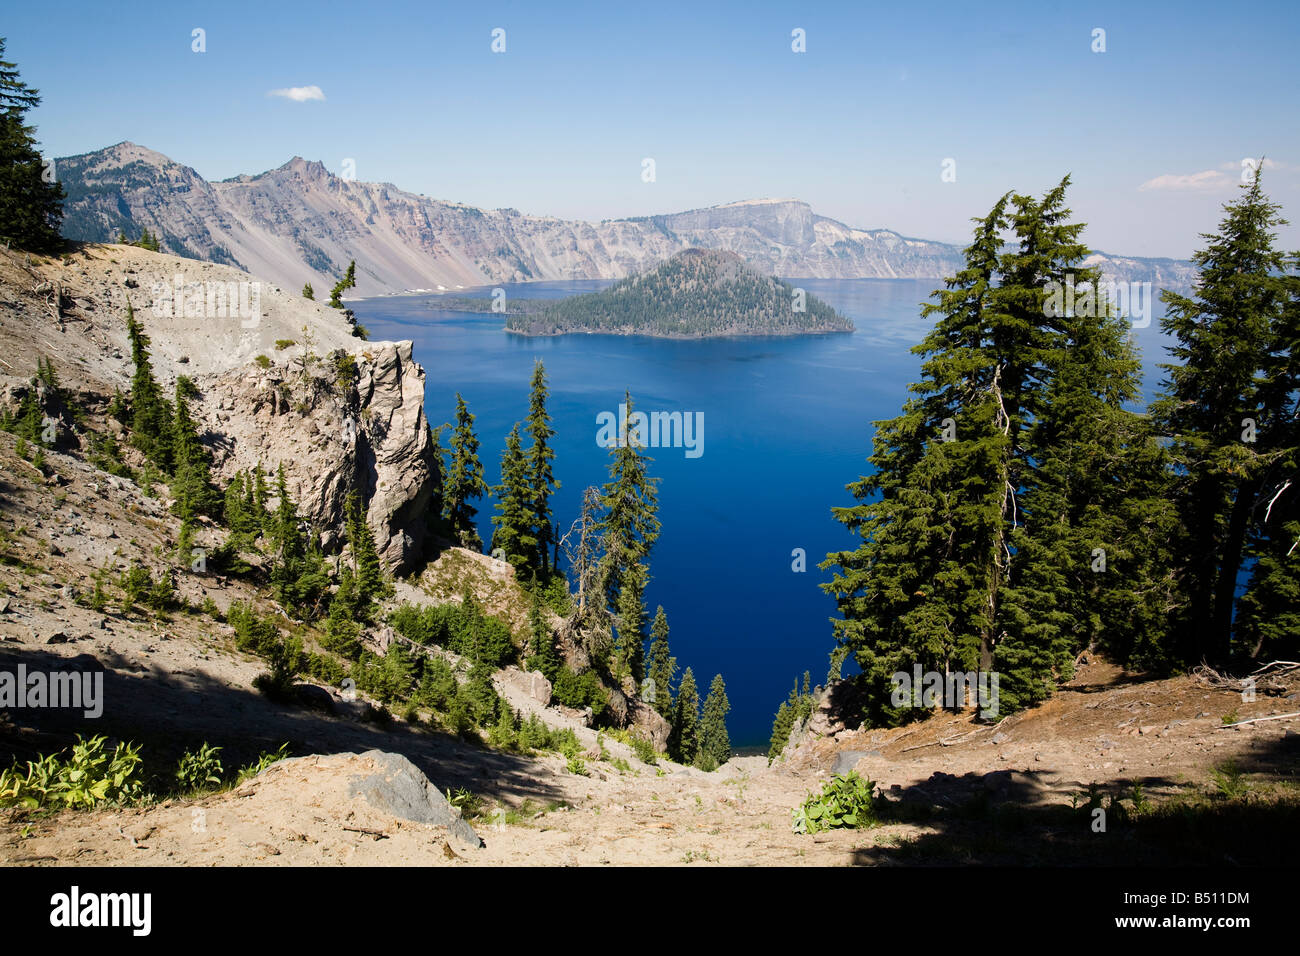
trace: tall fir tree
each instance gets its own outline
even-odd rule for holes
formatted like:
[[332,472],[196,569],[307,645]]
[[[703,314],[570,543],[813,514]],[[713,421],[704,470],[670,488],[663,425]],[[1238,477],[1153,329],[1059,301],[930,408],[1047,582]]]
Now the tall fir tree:
[[625,577],[638,564],[645,565],[650,552],[659,535],[661,526],[657,516],[657,497],[658,479],[648,476],[648,465],[653,459],[644,454],[644,431],[630,427],[634,411],[630,393],[625,393],[627,423],[622,425],[612,450],[609,468],[610,481],[602,486],[601,503],[604,512],[600,526],[604,569],[603,578],[609,605],[617,612]]
[[153,374],[149,350],[150,340],[135,315],[129,300],[127,306],[127,329],[134,368],[129,399],[131,411],[131,440],[161,471],[170,472],[172,468],[173,409],[164,396]]
[[616,670],[631,677],[635,687],[644,679],[644,652],[646,611],[643,598],[647,575],[646,566],[638,563],[626,569],[622,588],[619,592],[616,623],[617,633],[615,648]]
[[707,770],[711,770],[727,762],[732,754],[726,719],[730,706],[722,676],[718,674],[712,680],[709,692],[705,700],[699,726],[699,745],[696,764]]
[[[1097,273],[1080,267],[1089,250],[1077,240],[1084,224],[1071,222],[1064,200],[1068,177],[1041,198],[1007,194],[977,226],[963,267],[925,312],[938,322],[916,351],[923,356],[922,378],[899,418],[879,423],[871,460],[875,472],[849,487],[862,504],[833,513],[865,542],[853,552],[832,553],[822,567],[839,567],[826,589],[837,597],[844,619],[835,623],[837,640],[855,653],[869,687],[872,717],[889,723],[915,714],[916,699],[900,710],[887,700],[890,674],[920,665],[924,671],[1000,671],[1000,707],[1014,709],[1043,698],[1069,670],[1074,653],[1093,640],[1113,642],[1130,658],[1157,659],[1162,611],[1176,585],[1161,563],[1163,542],[1146,536],[1168,530],[1173,517],[1163,502],[1163,458],[1146,423],[1122,407],[1137,393],[1138,364],[1121,323],[1108,306],[1097,308]],[[1091,296],[1070,307],[1054,308],[1052,291],[1080,284]],[[1092,565],[1102,551],[1121,565],[1100,577]],[[1001,234],[1009,228],[1017,241],[1005,249]]]
[[498,513],[491,518],[494,529],[491,542],[491,551],[500,550],[522,580],[524,570],[536,573],[540,562],[538,557],[539,543],[535,530],[536,524],[532,510],[534,499],[528,471],[528,462],[521,446],[519,424],[516,423],[506,438],[506,446],[501,459],[501,483],[493,489],[498,500],[494,506]]
[[345,505],[345,530],[352,555],[356,592],[361,606],[366,609],[373,602],[381,600],[386,594],[387,588],[372,532],[366,519],[366,510],[359,494],[354,491],[349,493]]
[[543,364],[539,359],[535,364],[530,389],[530,406],[526,427],[531,442],[527,460],[528,479],[532,494],[531,507],[537,558],[533,566],[544,583],[549,578],[558,552],[558,542],[549,498],[562,486],[554,476],[553,465],[556,453],[550,442],[556,433],[546,406],[549,393]]
[[482,496],[488,489],[478,455],[479,441],[473,430],[475,417],[469,410],[461,395],[457,393],[456,421],[450,440],[450,461],[443,495],[444,515],[459,543],[466,548],[480,549],[482,544],[475,522],[477,510],[471,501]]
[[671,656],[669,644],[669,624],[663,608],[661,604],[657,609],[651,628],[651,638],[649,652],[649,677],[654,683],[654,699],[652,704],[657,711],[668,720],[672,718],[672,692],[671,687],[676,671],[676,659]]
[[531,669],[540,671],[546,678],[554,683],[559,673],[561,663],[555,643],[555,636],[546,619],[540,593],[541,589],[534,577],[532,586],[529,590],[530,598],[528,624],[530,657],[527,664]]
[[668,741],[669,755],[676,762],[687,765],[695,763],[700,749],[699,744],[700,704],[697,687],[691,668],[686,667],[673,707],[672,727]]
[[[880,723],[903,719],[889,704],[890,676],[920,663],[924,671],[975,668],[991,652],[995,607],[993,596],[1005,571],[1011,422],[1000,395],[1004,385],[1000,358],[989,346],[993,327],[1000,329],[1000,349],[1013,352],[1025,337],[1008,334],[992,296],[999,273],[999,257],[1010,195],[1002,197],[978,224],[963,267],[923,314],[940,316],[935,328],[912,352],[928,357],[900,417],[876,423],[870,474],[847,486],[859,505],[831,509],[834,517],[864,541],[856,550],[831,553],[821,567],[838,567],[824,589],[835,596],[843,618],[834,622],[836,641],[852,649],[871,692],[868,697],[870,716]],[[1019,382],[1004,383],[1018,391]]]
[[193,396],[194,388],[188,377],[179,376],[176,386],[171,446],[174,467],[170,490],[175,503],[176,513],[187,523],[200,515],[215,517],[219,512],[220,496],[212,481],[210,471],[211,456],[198,437],[197,428],[189,411],[189,398]]
[[64,244],[59,232],[62,216],[63,189],[39,152],[34,128],[24,124],[25,113],[40,104],[39,91],[28,86],[22,79],[15,63],[5,60],[5,39],[0,37],[0,240],[31,251],[47,253],[57,251]]
[[[1177,472],[1176,498],[1185,535],[1180,548],[1189,558],[1182,571],[1188,595],[1178,622],[1192,636],[1185,656],[1225,664],[1233,657],[1232,632],[1236,590],[1254,527],[1267,509],[1261,507],[1272,465],[1283,465],[1295,443],[1295,383],[1285,370],[1296,340],[1284,341],[1288,331],[1293,335],[1294,279],[1287,274],[1287,258],[1274,247],[1279,207],[1263,195],[1258,170],[1238,201],[1228,203],[1217,233],[1203,235],[1207,245],[1192,257],[1200,273],[1194,296],[1163,292],[1166,311],[1160,327],[1176,341],[1169,353],[1178,361],[1160,366],[1167,374],[1151,414],[1172,442],[1171,453]],[[1256,581],[1262,585],[1275,568],[1270,559]],[[1262,623],[1251,600],[1251,628]],[[1256,549],[1262,558],[1269,554],[1267,546]],[[1285,517],[1277,527],[1285,538]]]

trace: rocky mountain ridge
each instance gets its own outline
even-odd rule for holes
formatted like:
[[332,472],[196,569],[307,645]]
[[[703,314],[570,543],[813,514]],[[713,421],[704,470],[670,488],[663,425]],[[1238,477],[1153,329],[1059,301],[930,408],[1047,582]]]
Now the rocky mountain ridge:
[[[208,183],[195,170],[139,145],[128,142],[56,161],[57,174],[66,191],[64,234],[75,239],[104,242],[122,231],[135,237],[143,227],[162,235],[165,249],[185,256],[232,265],[295,289],[308,282],[326,291],[352,260],[356,260],[358,297],[416,289],[447,289],[539,280],[617,279],[645,271],[690,246],[731,251],[765,274],[806,278],[944,278],[961,266],[960,246],[906,237],[887,229],[859,229],[815,213],[807,203],[792,199],[743,201],[671,214],[590,223],[431,199],[382,183],[368,183],[335,175],[319,163],[296,157],[274,170]],[[1177,260],[1121,258],[1098,253],[1095,263],[1117,280],[1180,286],[1191,281],[1191,264]]]

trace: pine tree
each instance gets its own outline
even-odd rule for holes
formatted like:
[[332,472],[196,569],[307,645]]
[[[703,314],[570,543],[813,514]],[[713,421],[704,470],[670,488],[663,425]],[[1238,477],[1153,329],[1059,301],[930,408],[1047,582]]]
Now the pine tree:
[[529,669],[540,671],[546,678],[554,683],[560,668],[560,659],[555,643],[555,637],[545,617],[539,589],[535,577],[530,592],[528,625],[531,656],[528,662]]
[[135,317],[128,301],[127,328],[134,368],[130,394],[131,418],[131,440],[152,462],[165,472],[170,472],[172,468],[173,409],[164,397],[152,371],[149,352],[149,338]]
[[269,521],[266,507],[269,494],[265,473],[259,460],[255,465],[249,487],[250,500],[264,526]]
[[521,447],[519,424],[516,423],[506,439],[506,447],[501,460],[501,483],[493,489],[498,499],[494,507],[499,513],[491,518],[494,529],[490,549],[495,552],[499,549],[519,575],[525,570],[536,570],[540,563],[538,556],[538,540],[534,531],[535,521],[531,510],[533,495],[529,480],[527,461]]
[[370,604],[383,598],[388,591],[384,579],[372,532],[367,522],[365,509],[358,494],[354,491],[349,493],[345,505],[345,530],[352,553],[357,595],[361,606],[368,609]]
[[314,301],[314,291],[310,282],[306,282],[302,291],[302,295],[305,299]]
[[[1227,205],[1217,233],[1203,235],[1208,245],[1193,256],[1200,274],[1194,298],[1165,291],[1166,315],[1160,327],[1177,342],[1169,350],[1177,362],[1160,366],[1168,373],[1151,414],[1172,441],[1171,455],[1180,474],[1178,504],[1186,534],[1180,548],[1189,558],[1182,571],[1189,599],[1178,618],[1193,636],[1186,657],[1224,663],[1231,657],[1234,597],[1255,520],[1265,517],[1260,508],[1270,466],[1283,463],[1286,446],[1295,444],[1294,396],[1283,391],[1295,384],[1268,374],[1295,343],[1280,341],[1293,282],[1287,275],[1286,257],[1274,248],[1279,207],[1262,194],[1258,171],[1240,199]],[[1272,568],[1266,566],[1259,581],[1265,580]]]
[[[277,507],[270,519],[269,535],[273,548],[270,577],[278,600],[287,605],[300,606],[309,600],[314,604],[319,598],[323,583],[320,579],[323,569],[319,567],[319,556],[315,549],[310,550],[302,532],[297,508],[288,491],[283,463],[279,464],[276,480]],[[310,571],[307,581],[300,580]]]
[[647,570],[643,564],[635,564],[626,569],[622,588],[618,595],[617,622],[617,639],[615,647],[615,659],[618,672],[630,675],[635,685],[644,679],[645,607],[643,597],[647,574]]
[[188,399],[195,390],[188,377],[179,376],[175,390],[175,405],[171,443],[174,466],[170,490],[175,503],[176,512],[183,522],[189,522],[199,515],[217,516],[220,501],[219,494],[212,481],[210,471],[211,456],[198,437],[197,428],[189,412]]
[[534,567],[543,581],[549,577],[552,561],[551,554],[553,549],[557,549],[557,540],[549,501],[551,495],[562,485],[554,478],[553,467],[555,452],[549,441],[555,434],[546,405],[548,394],[544,365],[539,359],[535,364],[531,385],[529,413],[526,428],[532,443],[528,453],[528,478],[532,494],[531,509],[537,556]]
[[[652,459],[639,450],[642,446],[635,428],[624,427],[611,452],[610,481],[603,485],[601,498],[604,514],[600,527],[604,556],[604,581],[609,605],[617,610],[625,577],[635,565],[644,564],[660,532],[660,523],[656,515],[658,479],[649,477],[648,464]],[[625,393],[626,412],[630,423],[633,412],[631,393]]]
[[703,711],[699,726],[699,749],[695,764],[706,770],[711,770],[727,762],[732,754],[726,723],[726,716],[730,709],[723,678],[719,673],[713,679],[703,706]]
[[809,713],[811,708],[809,689],[810,673],[804,672],[804,691],[801,696],[797,678],[786,700],[781,703],[775,716],[769,743],[768,759],[769,764],[782,754],[788,742],[795,723],[804,718],[804,701],[807,700]]
[[684,673],[673,708],[672,728],[668,743],[670,757],[678,763],[687,765],[694,764],[700,751],[699,730],[700,717],[698,692],[692,670],[688,666]]
[[[1013,709],[1043,698],[1071,666],[1073,654],[1094,640],[1117,645],[1127,659],[1158,660],[1162,613],[1175,584],[1160,565],[1172,515],[1164,505],[1164,460],[1145,422],[1122,407],[1136,395],[1139,365],[1121,323],[1107,308],[1054,309],[1050,289],[1098,282],[1100,275],[1079,267],[1087,252],[1063,202],[1068,177],[1041,199],[1005,195],[977,226],[964,266],[923,314],[939,316],[935,328],[914,351],[924,356],[923,377],[899,418],[878,424],[871,461],[875,473],[848,487],[863,505],[833,509],[836,518],[864,539],[857,551],[833,553],[822,565],[840,568],[826,589],[836,596],[845,619],[836,623],[837,641],[854,652],[873,694],[872,717],[888,722],[905,716],[886,702],[890,674],[920,664],[925,671],[998,670],[1002,674],[1001,707]],[[1107,577],[1093,571],[1098,548],[1123,564]],[[1013,229],[1017,243],[1004,250],[1001,235]]]
[[342,310],[344,306],[341,297],[343,293],[356,286],[355,275],[355,259],[349,265],[344,277],[339,280],[331,290],[329,302],[330,307]]
[[831,510],[836,519],[864,540],[855,551],[831,553],[821,567],[839,567],[824,589],[835,596],[843,618],[834,623],[836,640],[854,652],[869,688],[869,715],[878,722],[896,721],[901,716],[888,706],[889,676],[919,663],[925,671],[977,666],[991,649],[995,592],[1005,570],[1011,421],[1000,393],[1007,387],[1018,391],[1020,382],[1002,380],[1006,357],[1026,345],[1022,337],[1002,332],[999,355],[989,347],[990,328],[1002,324],[992,297],[1009,200],[1005,195],[978,225],[964,265],[925,313],[941,315],[933,331],[912,352],[926,356],[921,383],[909,387],[917,396],[907,401],[899,418],[876,423],[871,473],[847,487],[859,505]]
[[651,639],[649,651],[649,678],[654,681],[655,697],[651,703],[664,718],[672,719],[672,699],[671,686],[676,670],[676,660],[671,655],[669,645],[669,626],[662,604],[657,609],[651,628]]
[[0,239],[21,248],[37,252],[55,252],[64,245],[59,230],[62,219],[63,190],[56,178],[50,175],[36,146],[35,129],[24,124],[25,113],[40,104],[39,90],[28,87],[22,80],[15,64],[4,59],[5,39],[0,37]]
[[451,461],[444,493],[444,515],[462,546],[475,549],[481,548],[481,541],[475,524],[476,508],[470,503],[472,499],[479,498],[489,489],[483,477],[483,469],[478,457],[479,441],[473,430],[474,416],[469,410],[461,395],[457,393],[456,423],[450,441]]

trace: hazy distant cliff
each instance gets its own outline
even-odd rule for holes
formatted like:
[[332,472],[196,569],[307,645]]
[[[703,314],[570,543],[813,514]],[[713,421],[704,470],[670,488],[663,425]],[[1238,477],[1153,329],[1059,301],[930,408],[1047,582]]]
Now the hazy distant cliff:
[[[210,184],[192,169],[136,144],[124,143],[55,162],[66,193],[64,233],[71,238],[100,241],[116,236],[119,229],[134,237],[144,227],[162,235],[165,250],[236,266],[296,289],[311,281],[318,292],[329,288],[351,259],[357,260],[357,296],[417,288],[475,286],[512,281],[622,277],[651,268],[688,247],[733,251],[759,271],[782,276],[833,278],[883,277],[940,279],[959,268],[962,250],[955,245],[907,238],[889,230],[859,230],[814,213],[808,204],[794,200],[755,200],[666,215],[592,223],[526,215],[512,209],[489,210],[422,197],[388,185],[347,180],[328,172],[322,164],[295,158],[275,170]],[[1190,277],[1190,264],[1173,260],[1103,258],[1099,265],[1119,279],[1183,285]]]

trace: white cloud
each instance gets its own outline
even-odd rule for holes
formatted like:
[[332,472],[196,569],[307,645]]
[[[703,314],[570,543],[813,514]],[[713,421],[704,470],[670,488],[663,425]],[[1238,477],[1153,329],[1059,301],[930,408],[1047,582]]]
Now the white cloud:
[[1139,186],[1139,190],[1205,190],[1222,188],[1233,183],[1233,178],[1217,170],[1205,170],[1200,172],[1189,174],[1165,174],[1149,180]]
[[[1263,161],[1263,168],[1267,170],[1276,170],[1280,169],[1284,170],[1292,168],[1286,164],[1278,162],[1272,159],[1265,157]],[[1243,167],[1241,160],[1223,163],[1219,168],[1228,171],[1240,171]],[[1258,163],[1257,159],[1253,160]]]
[[325,100],[325,95],[319,86],[313,85],[309,86],[285,88],[270,90],[267,95],[285,98],[297,102],[312,100]]

